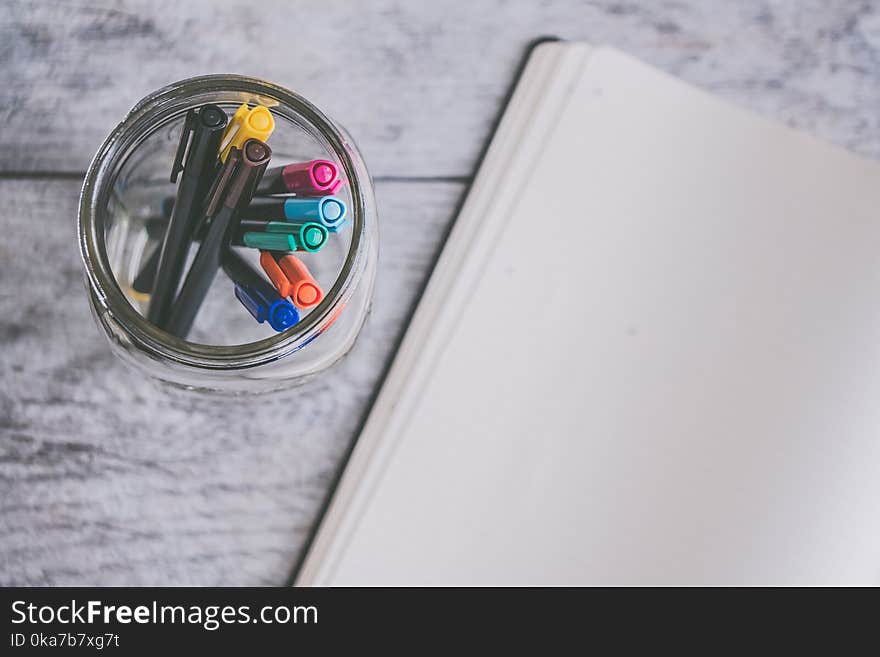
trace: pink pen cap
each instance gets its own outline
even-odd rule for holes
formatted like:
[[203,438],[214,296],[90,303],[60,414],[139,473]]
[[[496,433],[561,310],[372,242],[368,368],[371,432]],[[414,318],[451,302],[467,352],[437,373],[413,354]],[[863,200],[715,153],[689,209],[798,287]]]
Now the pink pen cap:
[[337,165],[331,161],[318,159],[309,162],[299,163],[294,163],[281,167],[270,169],[265,173],[256,194],[281,194],[294,193],[300,196],[322,196],[334,194],[342,186]]

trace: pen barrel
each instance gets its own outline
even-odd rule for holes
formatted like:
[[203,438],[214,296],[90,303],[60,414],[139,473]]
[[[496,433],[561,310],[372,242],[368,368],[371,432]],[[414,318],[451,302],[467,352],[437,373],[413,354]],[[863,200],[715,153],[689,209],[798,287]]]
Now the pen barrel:
[[232,248],[228,248],[223,251],[221,262],[224,271],[234,283],[252,287],[257,286],[261,283],[267,283],[261,274],[252,267],[237,253]]
[[180,292],[177,297],[165,329],[170,333],[185,339],[191,328],[196,315],[212,283],[220,264],[220,252],[226,241],[226,231],[234,218],[235,210],[224,206],[213,219],[200,245]]
[[[135,292],[142,295],[149,295],[152,291],[161,251],[162,244],[167,227],[169,216],[151,219],[146,222],[145,226],[149,241],[147,249],[150,256],[142,260],[141,267],[131,283],[131,289]],[[149,244],[153,244],[150,251]]]
[[[195,120],[182,177],[179,183],[177,198],[171,211],[152,283],[152,292],[146,318],[161,328],[168,319],[176,292],[182,276],[190,242],[216,165],[219,147],[226,121],[226,115],[217,105],[205,105],[199,111]],[[189,137],[185,132],[182,139]]]
[[208,209],[216,208],[221,197],[223,203],[212,217],[171,313],[166,330],[184,339],[188,333],[220,265],[222,251],[227,247],[238,220],[238,207],[248,202],[271,155],[271,148],[255,139],[248,139],[241,151],[233,150],[219,176]]
[[[285,200],[281,199],[254,198],[241,212],[242,219],[250,220],[269,221],[281,221],[285,220],[284,206]],[[264,178],[268,177],[268,171]]]
[[278,221],[268,221],[252,219],[240,219],[233,233],[232,240],[233,244],[240,246],[244,244],[242,244],[243,235],[248,232],[275,233],[293,234],[302,231],[302,224],[292,222]]
[[160,256],[160,249],[156,248],[144,262],[140,270],[132,282],[132,289],[141,294],[150,294],[153,289]]
[[[267,222],[260,224],[255,224],[249,221],[245,226],[239,225],[232,236],[232,244],[239,246],[245,246],[262,250],[317,252],[324,246],[328,237],[328,230],[319,224],[312,222],[301,223],[293,222]],[[248,230],[256,225],[260,225],[260,230]]]
[[255,198],[242,212],[242,218],[276,221],[284,220],[298,222],[310,221],[319,223],[332,232],[336,232],[346,221],[347,209],[345,203],[340,199],[334,196],[325,196],[312,198],[272,199]]

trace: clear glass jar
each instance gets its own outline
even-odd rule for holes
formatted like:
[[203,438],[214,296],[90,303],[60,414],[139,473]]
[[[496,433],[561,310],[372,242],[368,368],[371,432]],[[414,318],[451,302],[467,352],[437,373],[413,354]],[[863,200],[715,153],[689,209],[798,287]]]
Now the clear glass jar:
[[[190,389],[236,393],[262,392],[301,383],[327,369],[351,349],[370,307],[378,253],[377,217],[372,182],[358,150],[345,131],[309,102],[292,92],[265,81],[233,75],[212,75],[185,80],[156,91],[138,103],[104,141],[87,171],[81,194],[78,218],[78,236],[92,311],[116,354],[138,370],[167,383]],[[155,224],[161,220],[163,202],[174,195],[175,187],[168,178],[187,111],[208,103],[218,104],[231,114],[241,103],[260,104],[270,108],[277,127],[267,142],[274,152],[269,167],[314,159],[327,159],[336,162],[346,183],[338,194],[348,204],[348,225],[321,250],[321,258],[307,264],[324,289],[324,299],[295,325],[279,335],[254,321],[233,296],[231,283],[219,273],[187,341],[154,327],[145,317],[146,301],[131,288],[137,272],[146,260],[149,244],[157,242]]]

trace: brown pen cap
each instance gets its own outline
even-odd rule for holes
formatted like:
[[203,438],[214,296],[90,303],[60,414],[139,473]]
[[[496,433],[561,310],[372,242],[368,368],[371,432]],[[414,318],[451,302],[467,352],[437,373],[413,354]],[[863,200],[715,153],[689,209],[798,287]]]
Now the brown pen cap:
[[206,210],[207,216],[213,216],[221,204],[229,208],[235,208],[249,203],[254,191],[267,167],[272,152],[269,146],[257,139],[251,138],[244,143],[241,150],[233,148],[226,160],[218,176],[211,192]]

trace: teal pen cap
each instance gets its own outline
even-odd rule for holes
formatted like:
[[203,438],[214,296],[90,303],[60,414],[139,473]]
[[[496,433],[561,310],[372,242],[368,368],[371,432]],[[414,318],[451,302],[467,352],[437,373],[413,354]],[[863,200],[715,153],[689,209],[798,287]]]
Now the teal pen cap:
[[287,233],[249,232],[245,232],[242,237],[242,242],[245,246],[262,250],[285,251],[291,250],[290,244]]
[[255,198],[242,212],[242,218],[248,220],[271,221],[314,222],[319,223],[332,232],[336,232],[346,223],[347,211],[345,203],[339,198],[335,196],[326,196],[322,197],[300,197],[283,199],[279,198]]
[[298,229],[294,232],[288,234],[289,239],[295,246],[294,250],[300,251],[315,252],[321,249],[328,237],[328,230],[320,224],[311,222],[299,224],[291,222],[291,225]]
[[319,224],[312,222],[303,223],[269,222],[266,226],[266,232],[249,231],[242,234],[242,243],[246,246],[263,250],[278,251],[298,251],[315,252],[321,249],[328,237],[328,230]]

